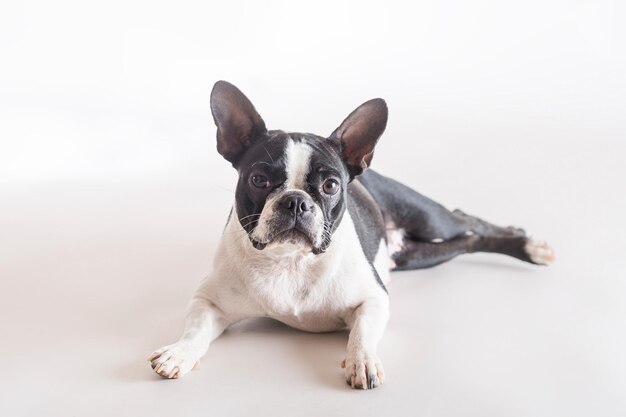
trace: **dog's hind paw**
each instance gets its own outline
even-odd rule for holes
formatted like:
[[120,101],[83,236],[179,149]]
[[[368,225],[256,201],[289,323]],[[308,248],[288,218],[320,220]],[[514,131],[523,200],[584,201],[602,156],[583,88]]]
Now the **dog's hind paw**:
[[354,389],[372,389],[384,384],[384,372],[380,361],[376,355],[359,355],[356,357],[344,359],[341,364],[341,367],[345,369],[345,377],[347,384],[351,386]]
[[175,379],[183,376],[191,370],[198,362],[200,356],[196,351],[193,346],[186,342],[178,342],[161,348],[152,353],[148,358],[154,371],[161,376],[166,378]]
[[532,239],[528,239],[528,240],[524,248],[530,259],[533,263],[541,265],[548,265],[554,262],[555,257],[554,255],[554,251],[551,246],[549,246],[547,242]]

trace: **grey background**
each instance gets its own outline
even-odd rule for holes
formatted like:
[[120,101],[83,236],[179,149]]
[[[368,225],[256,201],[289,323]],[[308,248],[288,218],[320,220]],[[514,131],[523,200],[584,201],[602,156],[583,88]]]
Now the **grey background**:
[[[626,56],[623,1],[548,1],[290,2],[0,2],[0,216],[0,416],[316,415],[473,416],[623,416],[626,367],[624,221]],[[252,100],[270,127],[329,134],[361,101],[384,96],[390,108],[390,122],[374,159],[374,167],[445,204],[502,224],[520,225],[554,245],[558,261],[550,268],[538,268],[496,255],[471,255],[431,270],[393,274],[390,287],[392,317],[379,351],[387,372],[387,384],[371,392],[353,392],[345,386],[340,368],[347,334],[306,334],[267,320],[241,323],[215,342],[197,370],[177,382],[159,379],[144,359],[157,347],[175,340],[181,331],[186,303],[199,280],[207,274],[232,200],[236,174],[215,152],[214,129],[208,106],[209,89],[218,78],[236,83]]]

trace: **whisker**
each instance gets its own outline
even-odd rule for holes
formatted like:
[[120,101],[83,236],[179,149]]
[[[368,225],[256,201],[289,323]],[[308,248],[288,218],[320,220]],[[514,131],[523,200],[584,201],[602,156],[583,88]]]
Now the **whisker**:
[[232,231],[225,231],[224,230],[223,235],[227,235],[242,233],[248,233],[244,230],[236,230]]
[[[246,230],[244,229],[247,227],[258,221],[258,219],[254,219],[243,225],[241,230],[237,230],[225,232],[222,234],[227,234],[246,233],[251,233],[251,231],[249,232]],[[249,217],[251,216],[246,216]]]
[[250,233],[246,233],[238,237],[235,241],[237,242],[241,240],[245,237],[250,237],[249,234]]
[[260,212],[259,214],[253,214],[246,216],[243,217],[239,219],[240,222],[248,218],[255,216],[261,216]]
[[271,163],[275,163],[275,162],[272,157],[264,145],[264,149],[270,158],[270,160],[273,162]]
[[217,185],[214,184],[215,187],[225,191],[229,192],[233,194],[234,194],[236,193],[232,190],[225,188],[221,186]]
[[242,226],[245,231],[245,228],[251,225],[256,222],[259,222],[257,221],[259,220],[255,219],[249,222],[244,225],[242,225]]

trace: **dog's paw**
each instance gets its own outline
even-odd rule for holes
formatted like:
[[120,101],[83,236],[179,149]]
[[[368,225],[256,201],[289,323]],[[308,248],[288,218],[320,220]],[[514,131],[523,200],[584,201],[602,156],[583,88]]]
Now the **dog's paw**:
[[196,349],[187,342],[182,341],[161,348],[152,353],[148,358],[154,371],[161,376],[166,378],[175,379],[183,376],[189,372],[197,364],[200,357]]
[[532,239],[528,239],[524,249],[530,258],[533,263],[541,265],[548,265],[552,263],[555,259],[554,254],[554,250],[544,241],[540,241]]
[[384,373],[381,362],[376,355],[368,354],[361,354],[359,355],[350,355],[341,362],[341,367],[345,369],[345,378],[348,385],[355,389],[372,389],[384,384]]

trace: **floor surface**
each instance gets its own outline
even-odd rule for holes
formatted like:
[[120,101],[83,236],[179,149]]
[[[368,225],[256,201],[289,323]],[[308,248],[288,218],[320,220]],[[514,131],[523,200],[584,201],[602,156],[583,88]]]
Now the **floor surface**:
[[[164,380],[154,374],[145,358],[156,348],[176,340],[181,331],[186,303],[199,280],[210,270],[212,257],[233,197],[234,171],[213,156],[219,174],[214,176],[206,166],[196,168],[204,176],[194,179],[158,177],[132,181],[66,182],[2,187],[0,280],[3,372],[0,382],[0,416],[29,416],[286,415],[503,416],[617,416],[626,411],[623,393],[626,387],[625,279],[623,203],[612,193],[624,181],[609,173],[624,173],[618,156],[599,146],[573,145],[567,158],[561,158],[561,147],[504,149],[487,142],[474,145],[494,150],[458,167],[464,174],[438,173],[435,161],[404,165],[406,156],[377,155],[378,167],[416,187],[423,181],[442,202],[499,223],[521,225],[553,244],[558,258],[552,267],[535,267],[500,255],[472,254],[433,269],[393,274],[390,286],[391,320],[379,350],[388,377],[385,386],[369,392],[353,391],[345,385],[340,367],[347,338],[345,333],[307,334],[265,319],[237,324],[211,346],[200,367],[181,380]],[[578,163],[583,154],[592,159],[595,168],[579,169]],[[433,146],[429,154],[442,157],[444,151]],[[500,171],[508,165],[518,169]]]

